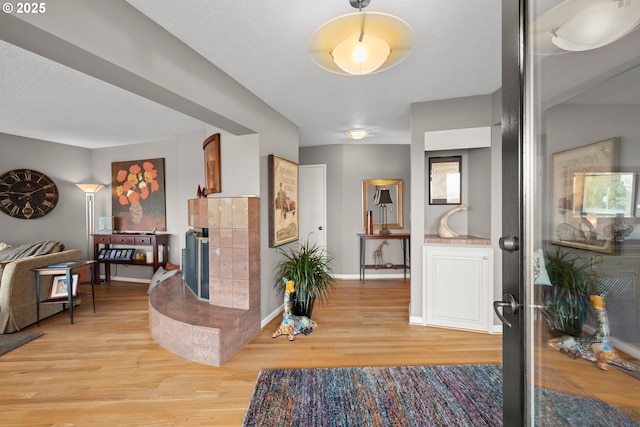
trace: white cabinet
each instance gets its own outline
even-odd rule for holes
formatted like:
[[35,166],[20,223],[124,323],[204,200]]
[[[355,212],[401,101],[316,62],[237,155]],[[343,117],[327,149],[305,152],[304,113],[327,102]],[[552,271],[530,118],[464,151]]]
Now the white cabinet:
[[493,249],[489,246],[450,245],[444,244],[436,244],[423,246],[423,257],[424,297],[423,306],[426,325],[446,327],[489,332],[492,324],[492,315]]

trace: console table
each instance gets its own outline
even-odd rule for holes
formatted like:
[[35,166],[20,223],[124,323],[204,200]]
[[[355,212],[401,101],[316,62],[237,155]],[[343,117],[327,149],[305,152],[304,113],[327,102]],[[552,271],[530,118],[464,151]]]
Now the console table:
[[[95,271],[89,271],[89,273],[83,275],[82,272],[88,270],[95,270],[94,265],[96,261],[90,260],[83,260],[57,264],[45,267],[32,269],[35,273],[36,301],[37,324],[39,325],[40,315],[40,304],[68,304],[70,319],[70,323],[74,324],[73,315],[73,301],[85,295],[92,295],[93,311],[95,314],[95,302],[94,283]],[[40,292],[41,276],[59,276],[57,275],[65,276],[67,287],[67,293],[66,297],[54,298],[48,298],[42,301],[40,299]],[[83,276],[88,278],[90,282],[90,292],[80,292],[78,290],[74,296],[73,292],[73,275],[79,273]],[[82,278],[78,278],[78,289],[82,283]]]
[[[165,266],[168,261],[168,250],[169,234],[93,234],[94,252],[94,258],[98,264],[94,271],[94,282],[99,283],[100,264],[103,264],[105,269],[105,279],[108,281],[110,277],[110,268],[111,264],[118,264],[135,265],[153,267],[154,272],[161,266]],[[144,261],[132,260],[114,260],[98,259],[100,249],[109,249],[115,245],[121,246],[125,245],[134,246],[148,246],[152,250],[153,256],[150,263],[148,259]],[[162,261],[159,260],[159,253],[162,253]],[[159,246],[162,246],[162,252],[159,251]]]
[[[410,258],[410,233],[371,234],[362,233],[358,234],[360,241],[360,280],[364,282],[365,280],[365,269],[404,269],[404,279],[406,279],[407,269],[409,268],[408,261]],[[403,264],[395,264],[378,266],[371,264],[366,264],[366,244],[367,240],[386,240],[392,240],[397,239],[401,240],[403,255]]]

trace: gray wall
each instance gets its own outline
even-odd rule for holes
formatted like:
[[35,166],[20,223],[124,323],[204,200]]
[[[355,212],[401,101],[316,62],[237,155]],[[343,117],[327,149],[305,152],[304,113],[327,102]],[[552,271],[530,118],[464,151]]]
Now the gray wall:
[[[411,191],[409,145],[367,144],[351,144],[349,145],[332,145],[300,148],[300,164],[327,164],[327,248],[335,255],[334,270],[339,277],[357,278],[359,273],[359,240],[357,234],[364,232],[362,221],[362,181],[369,179],[403,179],[403,230],[394,229],[393,232],[408,231],[410,227],[410,189]],[[383,250],[386,262],[401,263],[402,255],[399,241],[391,241]],[[400,274],[398,270],[374,272],[379,274]],[[372,257],[371,252],[376,248],[367,246],[367,257]],[[366,277],[373,277],[374,271],[368,269]]]
[[[181,250],[185,245],[184,233],[189,229],[188,222],[187,199],[196,198],[198,185],[204,185],[204,157],[202,147],[202,143],[210,134],[221,132],[221,175],[222,191],[219,196],[231,196],[245,194],[260,194],[259,181],[259,159],[257,135],[235,136],[208,126],[207,131],[182,135],[179,138],[120,147],[115,147],[91,150],[93,178],[98,182],[109,184],[111,180],[111,162],[159,157],[165,158],[165,182],[167,229],[170,234],[170,263],[181,264]],[[118,265],[111,269],[111,275],[122,278],[150,278],[149,269],[134,266]],[[96,194],[96,216],[111,216],[111,187],[107,187]],[[243,170],[239,165],[246,166],[246,172],[238,173]]]
[[424,153],[425,169],[424,184],[425,192],[425,234],[437,234],[439,222],[443,214],[456,207],[451,205],[429,205],[429,158],[438,157],[461,156],[462,160],[461,169],[461,203],[467,206],[468,210],[454,214],[449,219],[448,223],[452,230],[461,235],[472,235],[478,237],[490,238],[491,224],[490,220],[492,191],[491,186],[491,148],[480,148],[478,149],[460,150],[429,151]]
[[[497,240],[500,234],[494,217],[501,212],[501,181],[496,178],[501,172],[500,158],[496,153],[501,151],[499,126],[492,127],[492,149],[483,149],[425,152],[424,133],[430,131],[489,126],[499,123],[500,117],[496,103],[499,98],[493,94],[434,101],[412,104],[411,111],[411,215],[412,253],[410,317],[413,323],[421,323],[423,318],[422,296],[424,291],[422,261],[423,235],[428,234],[437,234],[437,226],[439,219],[452,206],[429,206],[428,201],[428,156],[463,155],[463,202],[469,205],[470,211],[457,213],[451,217],[450,226],[461,234],[474,234],[491,239],[494,250],[497,250]],[[501,285],[501,265],[499,252],[494,252],[494,294]]]
[[[273,268],[279,258],[276,251],[268,248],[267,158],[270,153],[298,162],[298,128],[249,91],[155,23],[139,13],[126,2],[87,2],[79,0],[59,0],[60,6],[39,17],[2,14],[1,19],[0,38],[23,48],[201,120],[208,126],[203,134],[167,141],[149,141],[143,145],[100,150],[94,153],[70,151],[83,159],[69,166],[70,174],[82,174],[81,179],[96,179],[105,180],[112,160],[160,157],[167,157],[168,207],[169,233],[173,234],[171,260],[178,261],[180,240],[186,226],[185,200],[195,197],[198,184],[204,183],[202,168],[201,141],[215,129],[249,139],[236,139],[243,147],[231,147],[231,154],[223,155],[223,190],[227,181],[234,192],[262,196],[261,215],[262,317],[266,318],[283,303],[271,286]],[[3,160],[10,170],[20,164],[33,165],[35,156],[24,157],[20,147],[12,147],[8,155],[3,149]],[[76,227],[84,223],[84,195],[79,194],[81,217],[75,221]],[[98,192],[98,202],[103,205],[97,212],[104,213],[108,192]],[[58,165],[66,163],[56,147],[47,160],[55,159]],[[94,31],[89,32],[77,22],[91,22]],[[74,10],[73,15],[64,11]]]
[[482,148],[468,151],[467,179],[468,187],[468,205],[469,211],[467,217],[469,234],[480,237],[491,238],[492,197],[494,192],[491,181],[493,167],[491,155],[492,148]]
[[27,220],[14,218],[0,213],[0,241],[15,245],[43,240],[53,240],[60,241],[68,248],[86,249],[88,243],[85,234],[85,194],[75,184],[81,182],[86,182],[91,179],[91,150],[33,139],[4,134],[0,134],[0,174],[15,169],[34,169],[47,175],[55,182],[59,192],[59,200],[52,212],[41,218]]
[[[636,162],[640,155],[640,105],[589,105],[561,104],[548,110],[546,117],[546,157],[547,165],[545,201],[547,208],[544,212],[548,212],[553,205],[552,176],[552,159],[553,153],[585,145],[614,137],[620,137],[620,170],[640,172],[640,165]],[[636,223],[631,239],[640,239],[640,226]],[[552,228],[551,219],[547,218],[546,228],[548,231],[547,236],[552,236]],[[640,217],[640,209],[636,209],[636,217]]]

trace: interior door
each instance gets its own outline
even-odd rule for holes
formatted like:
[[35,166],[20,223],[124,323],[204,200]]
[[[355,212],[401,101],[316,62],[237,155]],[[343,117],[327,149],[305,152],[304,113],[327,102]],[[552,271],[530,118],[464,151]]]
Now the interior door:
[[300,208],[299,227],[299,235],[301,240],[308,240],[312,243],[316,243],[320,247],[326,249],[326,165],[322,164],[318,165],[303,165],[299,166],[299,204]]
[[[618,8],[624,13],[632,13],[633,2],[563,2],[559,0],[502,0],[503,23],[502,116],[503,225],[500,243],[503,260],[503,299],[494,302],[495,311],[503,322],[503,394],[505,426],[540,425],[638,425],[640,421],[640,385],[637,381],[640,328],[638,313],[640,309],[640,212],[637,183],[640,173],[640,129],[637,124],[640,111],[640,31],[632,31],[614,42],[586,50],[559,49],[572,46],[564,42],[551,43],[559,28],[543,31],[541,25],[552,21],[555,28],[574,19],[594,5]],[[597,290],[590,289],[584,299],[592,312],[580,328],[570,332],[548,322],[554,314],[554,300],[540,295],[561,295],[562,276],[551,274],[553,267],[547,260],[559,251],[589,271],[596,271]],[[599,407],[586,423],[574,421],[585,415],[591,401]],[[583,303],[563,299],[563,311]],[[627,183],[612,181],[612,176],[633,175]],[[562,11],[551,20],[547,14],[557,6]],[[562,398],[579,402],[573,405],[558,405]],[[535,264],[537,251],[544,255],[541,263]],[[595,303],[590,295],[599,295],[604,302]],[[541,268],[549,278],[539,281]]]

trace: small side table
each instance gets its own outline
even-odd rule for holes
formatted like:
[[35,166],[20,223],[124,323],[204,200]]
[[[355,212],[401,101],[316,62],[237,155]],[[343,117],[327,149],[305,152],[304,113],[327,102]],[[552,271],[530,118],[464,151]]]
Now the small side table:
[[[406,281],[407,269],[410,268],[407,262],[410,258],[410,233],[369,234],[363,233],[358,234],[360,241],[360,279],[363,283],[365,280],[365,270],[375,268],[400,269],[404,269],[404,278]],[[400,265],[396,264],[386,267],[377,267],[374,265],[366,264],[366,241],[370,239],[378,240],[383,239],[389,239],[387,240],[397,239],[401,240],[403,256],[403,263]]]
[[[93,260],[84,260],[80,261],[57,264],[56,265],[33,269],[35,276],[37,323],[39,326],[40,314],[40,304],[68,304],[70,316],[70,323],[74,324],[73,315],[73,301],[81,297],[89,294],[92,296],[93,310],[95,314],[94,271],[94,264],[97,262]],[[40,302],[40,282],[41,276],[57,276],[60,275],[65,275],[68,286],[67,298],[49,298]],[[85,269],[89,269],[90,291],[80,292],[79,289],[81,285],[87,285],[87,283],[78,283],[78,289],[75,296],[73,295],[72,282],[73,275]]]

